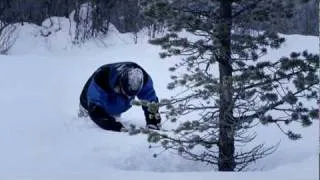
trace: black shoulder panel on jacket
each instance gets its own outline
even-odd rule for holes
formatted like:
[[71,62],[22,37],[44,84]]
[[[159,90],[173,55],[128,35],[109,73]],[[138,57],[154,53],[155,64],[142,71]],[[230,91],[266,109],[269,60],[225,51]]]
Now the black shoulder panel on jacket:
[[94,80],[96,84],[104,90],[104,91],[109,92],[113,91],[109,85],[109,72],[110,72],[109,68],[105,65],[101,67],[95,72],[94,76]]

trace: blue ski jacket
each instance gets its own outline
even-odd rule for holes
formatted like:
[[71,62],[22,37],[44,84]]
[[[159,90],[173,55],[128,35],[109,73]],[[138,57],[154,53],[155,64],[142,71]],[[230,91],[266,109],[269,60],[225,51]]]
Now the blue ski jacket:
[[[144,83],[141,91],[137,94],[137,98],[141,100],[146,100],[150,102],[158,102],[158,98],[155,91],[153,86],[153,82],[151,78],[146,71],[137,64],[132,62],[121,62],[119,63],[107,64],[99,68],[90,78],[86,84],[82,93],[82,104],[86,104],[85,106],[91,103],[96,105],[103,109],[106,113],[112,116],[116,116],[126,111],[132,107],[131,102],[134,98],[134,97],[129,98],[125,97],[119,92],[118,83],[118,78],[122,69],[122,68],[135,67],[139,68],[143,71],[144,77]],[[142,107],[145,114],[148,114],[146,107]]]

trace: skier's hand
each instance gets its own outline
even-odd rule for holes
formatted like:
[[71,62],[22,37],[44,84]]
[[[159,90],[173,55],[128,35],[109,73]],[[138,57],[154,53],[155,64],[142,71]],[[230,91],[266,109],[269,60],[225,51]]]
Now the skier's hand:
[[161,117],[159,113],[158,112],[154,113],[148,112],[146,115],[146,121],[147,127],[148,129],[159,130],[161,129]]
[[151,124],[155,125],[156,124],[160,124],[161,122],[161,117],[159,113],[148,113],[146,118],[147,124]]
[[160,123],[158,124],[147,124],[147,128],[149,129],[156,130],[160,130],[161,128],[161,124]]

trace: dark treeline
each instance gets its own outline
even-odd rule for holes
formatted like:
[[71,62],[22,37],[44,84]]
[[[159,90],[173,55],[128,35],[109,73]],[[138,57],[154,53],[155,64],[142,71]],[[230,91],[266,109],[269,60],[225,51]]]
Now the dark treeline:
[[[93,19],[94,17],[92,28],[97,31],[104,31],[103,22],[110,22],[121,32],[136,32],[147,24],[139,11],[139,0],[0,0],[0,20],[7,23],[20,22],[29,22],[41,25],[42,21],[45,19],[53,16],[68,17],[71,12],[79,8],[81,4],[88,2],[93,4],[94,8]],[[309,2],[297,7],[292,19],[284,22],[277,26],[273,27],[275,31],[287,34],[293,34],[318,35],[318,20],[317,16],[318,4],[317,0],[312,0]],[[264,24],[259,24],[260,29],[264,29]],[[288,0],[288,2],[300,1],[302,0]]]
[[[65,17],[68,18],[70,13],[75,10],[79,10],[81,4],[88,2],[91,2],[94,10],[93,15],[95,25],[93,25],[93,28],[97,28],[97,26],[102,25],[104,21],[110,22],[121,32],[135,32],[142,27],[142,21],[138,11],[138,0],[0,0],[0,20],[8,23],[23,22],[27,22],[34,23],[40,25],[46,19],[53,16]],[[77,22],[77,13],[75,19]]]

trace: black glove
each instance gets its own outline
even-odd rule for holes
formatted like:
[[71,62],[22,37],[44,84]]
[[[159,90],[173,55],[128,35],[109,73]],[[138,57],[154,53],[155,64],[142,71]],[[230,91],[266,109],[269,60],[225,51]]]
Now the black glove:
[[147,114],[146,112],[146,119],[147,127],[151,129],[159,130],[161,127],[161,117],[159,113],[158,112],[156,113],[152,113],[148,112]]
[[116,121],[115,118],[105,112],[100,106],[93,104],[89,104],[88,108],[88,112],[90,117],[97,125],[103,129],[108,130],[115,131],[119,132],[126,128],[119,122]]
[[161,124],[154,125],[152,124],[147,124],[147,128],[149,129],[156,130],[160,130],[161,128]]

